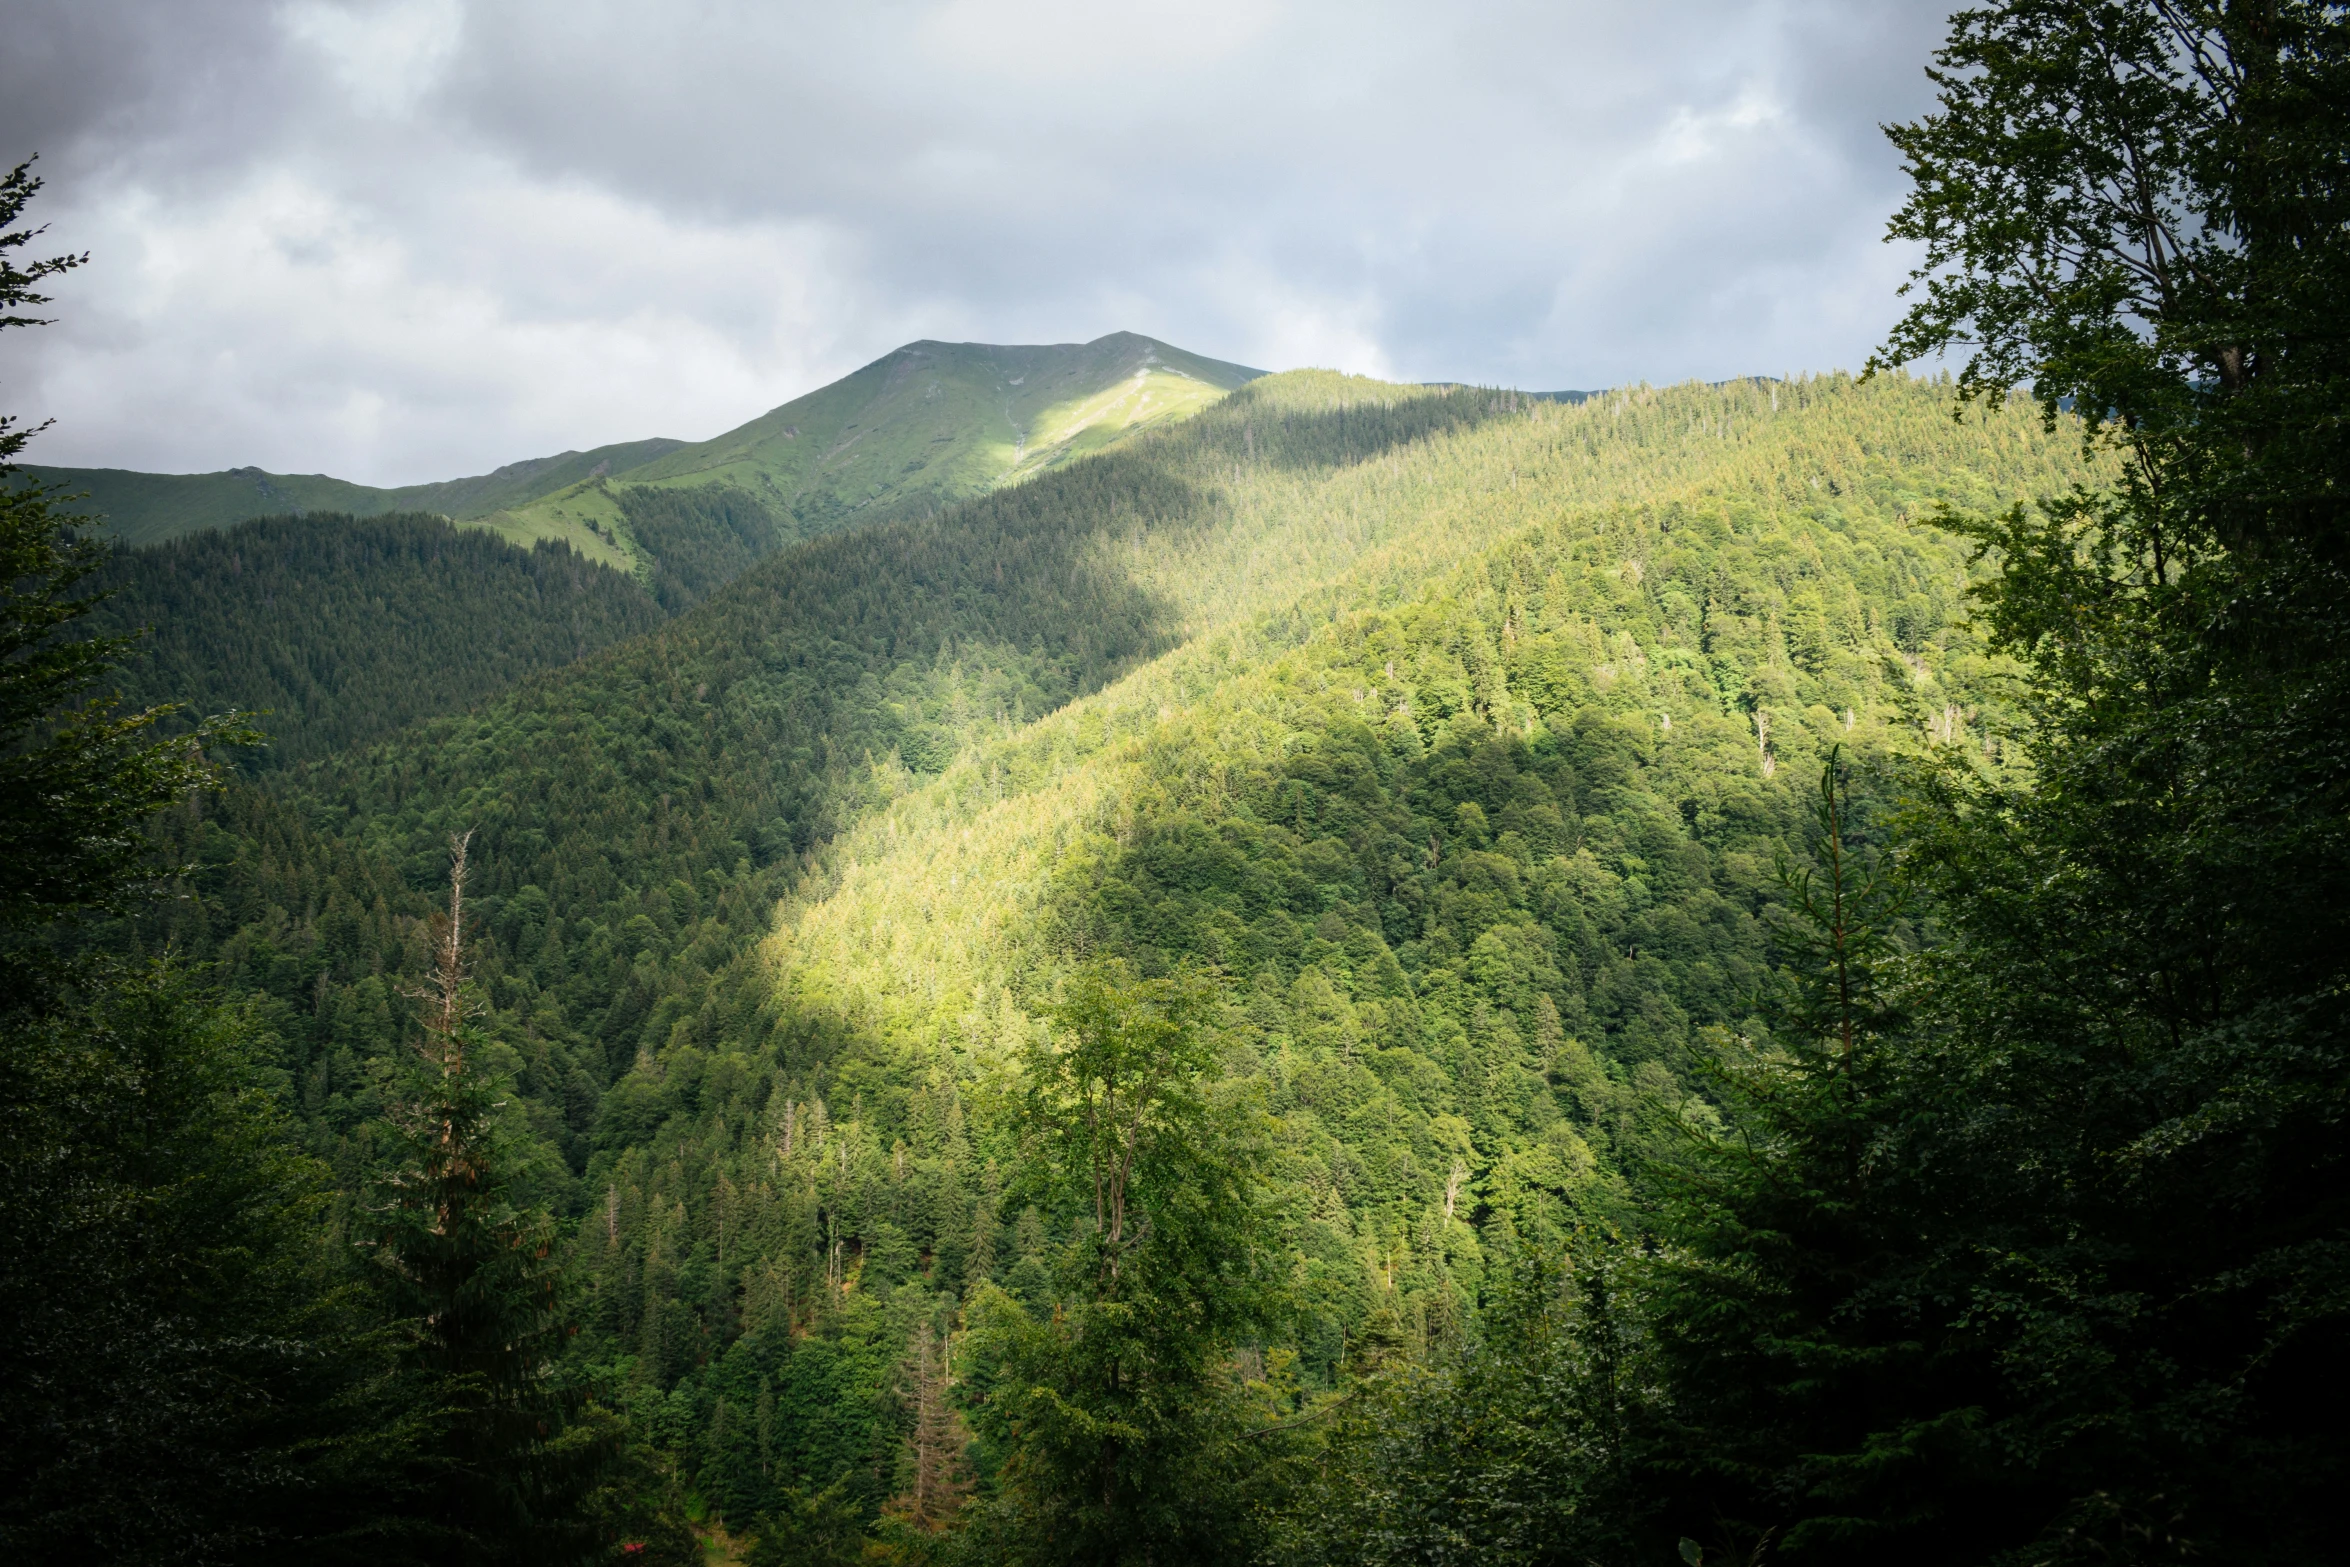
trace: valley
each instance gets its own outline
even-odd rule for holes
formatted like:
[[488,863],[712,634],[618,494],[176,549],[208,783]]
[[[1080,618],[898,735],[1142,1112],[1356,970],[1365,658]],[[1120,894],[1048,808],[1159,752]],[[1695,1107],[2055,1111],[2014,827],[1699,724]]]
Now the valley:
[[1967,552],[1926,520],[1941,503],[1985,510],[2084,478],[2074,439],[2024,413],[1954,425],[1942,385],[1838,378],[1622,391],[1576,403],[1295,372],[1256,380],[1187,418],[958,507],[840,530],[760,559],[664,625],[164,826],[200,895],[146,921],[140,940],[197,955],[261,1006],[321,1156],[356,1171],[403,1029],[398,1002],[454,831],[470,831],[484,1047],[538,1148],[529,1189],[571,1223],[584,1329],[573,1351],[660,1431],[706,1504],[739,1521],[843,1474],[866,1510],[887,1500],[898,1428],[889,1383],[908,1335],[958,1300],[1044,1289],[1062,1222],[1022,1188],[1022,1136],[1007,1099],[1065,981],[1092,963],[1217,975],[1224,1082],[1268,1116],[1267,1243],[1297,1271],[1277,1396],[1298,1409],[1343,1381],[1348,1346],[1372,1331],[1432,1354],[1482,1294],[1498,1240],[1629,1220],[1654,1138],[1642,1107],[1691,1095],[1707,1039],[1739,1027],[1770,966],[1771,859],[1799,839],[1803,796],[1835,746],[1864,766],[1944,750],[1997,770],[2020,725],[1996,661],[1963,626]]
[[[1926,12],[1877,26],[1765,5],[1689,27],[1630,8],[1228,17],[715,4],[662,10],[314,4],[191,19],[37,5],[7,21],[15,119],[56,138],[0,170],[0,335],[77,320],[19,356],[0,449],[0,1560],[168,1567],[2057,1567],[2333,1560],[2350,1375],[2350,335],[2350,7],[1997,0],[1949,16],[1919,83]],[[246,467],[183,475],[22,465],[68,419],[78,451],[240,453],[333,438],[404,478],[466,409],[483,454],[539,445],[549,407],[596,407],[599,436],[765,364],[947,324],[1103,322],[1128,312],[1292,368],[1262,371],[1126,331],[1068,344],[913,341],[710,439],[638,438],[400,488]],[[76,194],[27,217],[51,168]]]

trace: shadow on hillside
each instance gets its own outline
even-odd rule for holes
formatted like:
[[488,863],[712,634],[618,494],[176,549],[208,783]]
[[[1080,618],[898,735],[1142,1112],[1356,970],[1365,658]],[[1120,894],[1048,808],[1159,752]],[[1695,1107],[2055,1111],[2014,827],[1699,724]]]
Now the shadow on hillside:
[[718,663],[716,686],[759,689],[759,721],[730,747],[776,758],[774,795],[789,843],[800,851],[838,832],[873,803],[868,763],[891,758],[922,776],[946,766],[972,705],[1025,723],[1098,690],[1178,645],[1191,609],[1141,578],[1117,544],[1145,534],[1178,548],[1234,523],[1233,490],[1269,469],[1292,475],[1357,466],[1526,410],[1522,394],[1370,387],[1339,376],[1314,374],[1251,385],[1184,423],[1027,481],[941,510],[899,515],[788,547],[763,560],[650,639],[663,667]]
[[1409,446],[1522,413],[1534,400],[1524,394],[1464,388],[1382,388],[1380,396],[1340,376],[1319,374],[1250,384],[1161,439],[1171,446],[1189,439],[1201,454],[1224,463],[1261,464],[1284,470],[1331,470],[1370,461]]

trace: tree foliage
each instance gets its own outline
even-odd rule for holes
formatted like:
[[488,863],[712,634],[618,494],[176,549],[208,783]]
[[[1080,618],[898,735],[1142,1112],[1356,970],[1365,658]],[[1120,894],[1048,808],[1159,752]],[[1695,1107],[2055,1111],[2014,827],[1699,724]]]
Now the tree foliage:
[[248,776],[380,740],[407,724],[456,712],[660,623],[663,613],[632,579],[584,560],[556,542],[519,550],[493,534],[414,513],[369,517],[313,513],[251,521],[145,548],[115,550],[88,580],[91,592],[105,595],[84,622],[103,635],[139,635],[110,681],[132,705],[180,703],[200,712],[245,708],[269,743],[236,754]]
[[2338,320],[2349,32],[2338,6],[2030,3],[1962,12],[1940,59],[1938,112],[1893,133],[1918,185],[1894,232],[1929,242],[1924,297],[1891,339],[1888,358],[1976,345],[1962,391],[1991,399],[2028,380],[2046,412],[2080,406],[2090,439],[2122,455],[2121,485],[1959,523],[1997,569],[1977,590],[1992,643],[2024,660],[2027,773],[1997,781],[1948,770],[1921,783],[1908,848],[1941,938],[1905,966],[1856,1117],[1813,1093],[1731,1116],[1785,1174],[1718,1180],[1679,1232],[1691,1257],[1659,1323],[1675,1355],[1682,1517],[1724,1520],[1723,1546],[1823,1559],[2293,1559],[2323,1548],[2326,1481],[2343,1460],[2326,1408],[2342,1395],[2342,1042],[2343,708]]
[[1257,1425],[1232,1357],[1244,1336],[1275,1327],[1276,1293],[1265,1276],[1264,1221],[1241,1103],[1214,1105],[1209,1092],[1219,1053],[1213,1027],[1214,988],[1197,974],[1143,980],[1116,963],[1073,975],[1054,1013],[1054,1029],[1030,1051],[1023,1119],[1034,1137],[1023,1185],[1050,1213],[1080,1218],[1044,1284],[1025,1302],[983,1287],[973,1304],[975,1380],[986,1389],[972,1416],[998,1485],[975,1529],[976,1551],[1003,1559],[1082,1563],[1245,1560],[1259,1519],[1267,1454],[1249,1443]]
[[[1821,382],[1636,393],[1580,407],[1303,377],[1259,384],[1191,422],[972,507],[787,550],[638,644],[621,644],[483,705],[166,819],[195,895],[123,930],[214,957],[274,1039],[307,1135],[350,1192],[379,1161],[406,1054],[398,992],[429,972],[447,831],[474,820],[472,1060],[511,1085],[512,1202],[556,1211],[580,1293],[569,1361],[733,1531],[776,1551],[876,1528],[909,1556],[943,1547],[894,1530],[923,1330],[988,1323],[990,1354],[958,1340],[956,1393],[978,1438],[967,1538],[1021,1516],[1008,1429],[985,1418],[1005,1367],[1067,1402],[1070,1462],[1141,1441],[1135,1492],[1104,1512],[1047,1487],[1069,1516],[1174,1518],[1201,1549],[1230,1555],[1265,1537],[1367,1342],[1422,1360],[1466,1351],[1517,1259],[1630,1210],[1654,1098],[1680,1105],[1695,1052],[1765,972],[1773,847],[1801,828],[1807,765],[1832,746],[1943,746],[2003,757],[2015,731],[1979,645],[1949,620],[1967,585],[1962,551],[1907,519],[1941,497],[1987,506],[2076,472],[2063,444],[2012,418],[1987,433],[1950,427],[1931,386]],[[1249,1269],[1206,1255],[1143,1280],[1180,1326],[1192,1292],[1283,1285],[1279,1320],[1157,1343],[1138,1325],[1067,1337],[1097,1304],[1072,1269],[1098,1234],[1090,1182],[1046,1184],[1006,1069],[1040,1042],[1055,985],[1096,959],[1124,959],[1136,985],[1219,965],[1213,1106],[1253,1104],[1262,1190]],[[789,958],[759,953],[775,894],[798,887]],[[1245,1506],[1195,1518],[1184,1496],[1246,1497]]]
[[[381,1344],[321,1224],[332,1194],[326,1170],[292,1140],[269,1045],[250,1008],[205,994],[182,962],[127,963],[73,950],[72,918],[93,909],[128,909],[153,879],[142,825],[158,808],[219,786],[202,744],[237,736],[226,720],[173,740],[153,732],[166,707],[123,716],[89,695],[126,657],[130,637],[76,639],[98,596],[84,590],[103,558],[45,490],[0,487],[0,829],[8,843],[0,889],[0,1181],[11,1194],[0,1229],[0,1539],[11,1557],[42,1561],[84,1555],[137,1563],[343,1558],[374,1531],[398,1493],[376,1471],[403,1453],[404,1416],[380,1400]],[[20,267],[4,256],[39,231],[0,232],[0,309],[46,304],[31,285],[79,261],[75,257]],[[39,184],[22,165],[0,183],[0,228],[15,222]],[[0,456],[14,455],[29,434],[0,425]]]
[[393,1317],[412,1326],[413,1397],[431,1410],[429,1435],[420,1456],[433,1550],[453,1561],[581,1560],[598,1544],[582,1503],[599,1456],[592,1441],[564,1438],[568,1402],[552,1378],[562,1336],[553,1226],[546,1215],[517,1207],[512,1139],[502,1133],[499,1086],[475,1059],[480,1042],[468,1019],[463,893],[467,867],[467,836],[452,836],[449,909],[435,927],[431,985],[420,992],[422,1036],[413,1067],[398,1075],[388,1118],[397,1140],[374,1206],[373,1251],[389,1278]]

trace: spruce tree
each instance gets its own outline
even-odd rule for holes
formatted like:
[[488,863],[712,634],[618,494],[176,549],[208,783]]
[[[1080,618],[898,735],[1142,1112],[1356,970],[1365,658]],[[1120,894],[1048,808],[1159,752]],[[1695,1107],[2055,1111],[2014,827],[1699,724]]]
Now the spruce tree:
[[1114,959],[1073,976],[1056,1011],[1054,1034],[1031,1051],[1023,1112],[1033,1137],[1026,1178],[1073,1235],[1059,1253],[1043,1298],[1022,1304],[988,1285],[973,1300],[975,1380],[984,1391],[972,1417],[997,1469],[997,1486],[970,1535],[971,1549],[1005,1560],[1080,1564],[1243,1561],[1263,1524],[1257,1509],[1269,1471],[1230,1359],[1241,1335],[1265,1323],[1275,1302],[1262,1273],[1263,1225],[1249,1138],[1210,1092],[1217,1065],[1213,986],[1197,973],[1145,980]]
[[916,1326],[901,1393],[911,1418],[904,1453],[905,1482],[899,1494],[884,1506],[884,1516],[902,1529],[920,1535],[936,1535],[951,1526],[970,1492],[971,1482],[965,1451],[972,1439],[952,1398],[951,1340],[927,1320]]
[[[233,714],[207,721],[190,734],[162,740],[156,726],[177,710],[168,704],[122,714],[102,687],[130,656],[138,635],[90,636],[86,620],[104,596],[90,588],[107,555],[58,491],[29,481],[12,463],[44,425],[21,429],[13,416],[0,415],[0,842],[0,935],[14,972],[1,1006],[35,1000],[40,944],[26,944],[23,935],[78,909],[123,906],[153,874],[144,824],[165,804],[218,784],[204,753],[205,742],[257,740]],[[27,162],[0,180],[0,330],[47,324],[23,312],[51,302],[36,285],[85,264],[86,256],[60,255],[20,265],[13,255],[43,231],[16,226],[42,185]]]
[[[0,1556],[21,1561],[200,1562],[376,1558],[393,1533],[382,1527],[398,1496],[377,1478],[405,1461],[398,1413],[380,1404],[380,1350],[322,1221],[330,1200],[326,1169],[299,1149],[275,1085],[274,1042],[249,1007],[224,1003],[183,960],[132,963],[94,950],[83,915],[134,911],[171,876],[148,832],[165,806],[200,802],[221,786],[206,744],[253,738],[227,717],[171,739],[156,733],[168,705],[123,715],[105,692],[138,638],[88,635],[92,576],[105,557],[63,499],[7,466],[35,432],[0,416],[0,957],[0,1295]],[[12,255],[41,231],[16,226],[41,183],[21,164],[0,180],[0,329],[40,324],[38,284],[83,263],[71,255],[20,265]]]
[[1947,1107],[1921,1103],[1904,1071],[1907,1036],[1897,983],[1905,883],[1862,830],[1850,770],[1836,751],[1822,771],[1803,859],[1781,859],[1777,982],[1758,1002],[1764,1032],[1727,1041],[1705,1064],[1720,1126],[1677,1117],[1683,1148],[1661,1166],[1655,1249],[1633,1265],[1666,1397],[1647,1413],[1632,1445],[1659,1553],[1681,1540],[1691,1560],[1984,1560],[2014,1518],[1984,1491],[1999,1468],[1975,1443],[1971,1414],[1987,1372],[1945,1291],[1937,1169],[1918,1168],[1912,1123]]
[[574,1561],[592,1558],[601,1544],[584,1504],[611,1441],[600,1422],[567,1432],[577,1402],[557,1380],[554,1362],[564,1333],[552,1221],[519,1201],[516,1180],[519,1149],[501,1121],[502,1087],[479,1063],[482,1039],[468,991],[464,897],[470,833],[451,835],[448,908],[433,921],[433,967],[428,984],[410,993],[420,1004],[420,1037],[402,1073],[389,1123],[398,1153],[376,1189],[374,1251],[385,1272],[391,1309],[408,1327],[413,1386],[433,1412],[433,1434],[423,1460],[423,1487],[435,1554],[447,1562]]

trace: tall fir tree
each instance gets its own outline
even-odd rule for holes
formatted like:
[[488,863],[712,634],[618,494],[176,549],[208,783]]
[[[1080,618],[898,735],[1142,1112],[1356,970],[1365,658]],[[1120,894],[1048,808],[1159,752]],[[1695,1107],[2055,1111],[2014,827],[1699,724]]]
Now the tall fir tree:
[[470,833],[451,835],[448,910],[434,920],[432,979],[418,990],[420,1037],[399,1082],[389,1120],[397,1153],[376,1191],[373,1249],[383,1268],[393,1314],[408,1324],[415,1396],[433,1410],[433,1433],[422,1461],[433,1552],[447,1562],[587,1561],[603,1550],[596,1517],[586,1504],[615,1435],[600,1421],[571,1428],[578,1401],[555,1376],[564,1330],[553,1221],[517,1202],[515,1140],[502,1124],[503,1087],[483,1068],[468,986],[464,900]]
[[[378,1479],[405,1462],[401,1413],[381,1401],[382,1349],[329,1238],[327,1170],[300,1150],[273,1080],[272,1042],[250,1007],[222,1002],[183,961],[125,962],[90,950],[80,917],[133,910],[170,878],[146,832],[164,806],[200,801],[220,786],[207,744],[251,738],[231,716],[168,739],[155,731],[168,706],[120,714],[103,689],[138,639],[88,635],[92,576],[105,558],[60,497],[7,466],[35,432],[0,417],[0,860],[0,1184],[11,1194],[0,1220],[0,1553],[12,1560],[100,1559],[128,1563],[350,1559],[379,1554],[399,1489]],[[0,329],[40,324],[41,283],[83,263],[70,254],[22,265],[12,255],[42,231],[18,223],[42,183],[21,163],[0,180]]]

